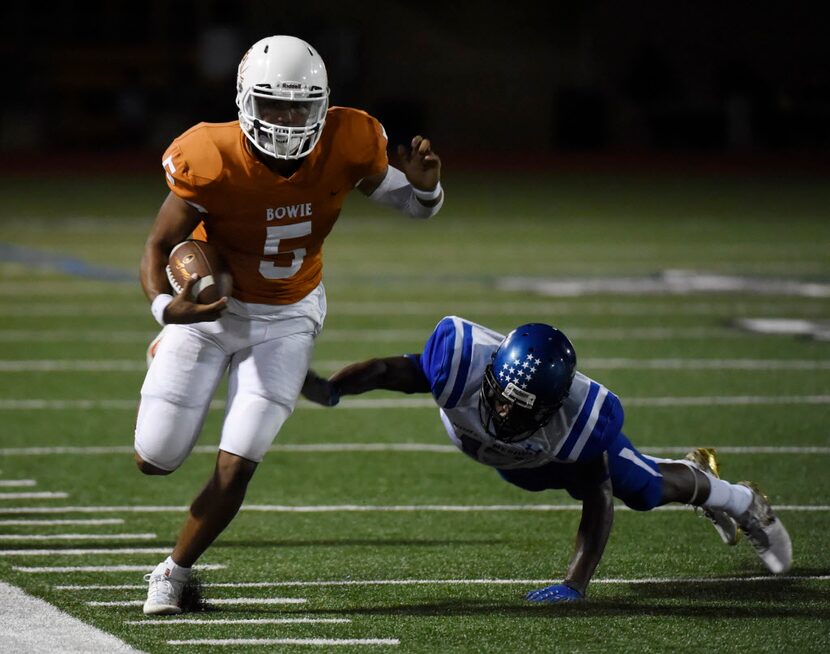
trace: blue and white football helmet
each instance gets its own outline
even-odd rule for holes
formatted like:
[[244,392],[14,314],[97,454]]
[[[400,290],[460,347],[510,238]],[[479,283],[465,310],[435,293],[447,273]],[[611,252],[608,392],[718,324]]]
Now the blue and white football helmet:
[[520,326],[509,333],[494,354],[492,363],[486,367],[480,393],[479,409],[483,426],[489,434],[504,442],[518,442],[527,438],[550,421],[568,395],[576,369],[576,355],[572,344],[562,332],[546,324],[533,323]]

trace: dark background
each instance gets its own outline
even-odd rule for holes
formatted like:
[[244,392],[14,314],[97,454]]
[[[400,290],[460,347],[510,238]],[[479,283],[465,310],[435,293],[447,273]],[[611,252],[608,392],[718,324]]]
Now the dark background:
[[384,122],[393,144],[421,131],[431,137],[439,151],[473,162],[486,154],[517,153],[531,160],[576,153],[659,155],[663,153],[821,160],[830,152],[830,40],[819,2],[672,2],[595,0],[572,2],[384,2],[240,2],[151,0],[127,3],[106,1],[6,4],[2,10],[2,76],[6,90],[0,113],[0,157],[7,164],[28,156],[135,153],[136,160],[154,164],[170,140],[196,122],[235,120],[235,77],[238,60],[250,44],[266,35],[285,33],[305,38],[321,52],[329,70],[332,103],[364,108]]

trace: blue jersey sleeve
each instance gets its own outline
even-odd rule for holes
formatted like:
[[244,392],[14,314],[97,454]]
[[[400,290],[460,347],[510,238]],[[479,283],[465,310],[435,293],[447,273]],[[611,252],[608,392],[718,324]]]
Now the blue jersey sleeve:
[[451,317],[447,317],[440,321],[426,343],[423,351],[418,359],[421,369],[429,383],[433,397],[438,399],[442,394],[450,376],[452,368],[452,359],[455,348],[456,328]]

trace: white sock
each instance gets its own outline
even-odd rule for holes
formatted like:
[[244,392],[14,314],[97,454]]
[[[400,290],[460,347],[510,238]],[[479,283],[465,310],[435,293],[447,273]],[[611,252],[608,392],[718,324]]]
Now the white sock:
[[711,490],[708,498],[700,505],[704,508],[715,509],[722,509],[734,519],[742,515],[748,508],[752,500],[752,493],[750,489],[741,485],[733,484],[704,473],[709,480]]
[[666,458],[662,458],[651,455],[642,454],[643,457],[652,461],[656,463],[683,463],[688,465],[690,462],[683,460],[672,459]]
[[187,568],[180,566],[169,556],[164,563],[168,576],[179,581],[188,579],[193,568]]

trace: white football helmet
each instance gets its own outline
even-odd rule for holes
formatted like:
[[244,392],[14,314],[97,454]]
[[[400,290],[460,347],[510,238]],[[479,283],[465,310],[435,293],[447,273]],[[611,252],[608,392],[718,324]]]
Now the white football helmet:
[[329,89],[325,65],[317,51],[306,42],[296,37],[280,35],[265,38],[254,44],[243,57],[238,67],[236,104],[239,110],[240,126],[252,144],[265,154],[280,159],[299,159],[308,155],[320,139],[328,107]]

